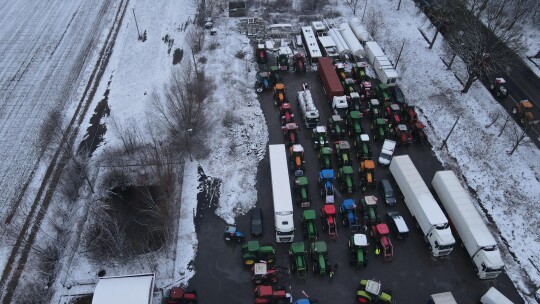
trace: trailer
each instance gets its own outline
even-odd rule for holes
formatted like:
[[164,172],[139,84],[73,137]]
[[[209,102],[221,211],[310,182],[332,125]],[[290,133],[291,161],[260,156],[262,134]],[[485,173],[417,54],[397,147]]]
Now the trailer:
[[382,49],[378,44],[377,42],[373,41],[369,41],[364,44],[364,48],[369,62],[373,65],[374,65],[375,59],[377,57],[386,57],[386,55]]
[[302,38],[303,44],[306,50],[308,60],[312,63],[316,63],[322,56],[322,54],[320,50],[316,40],[315,35],[311,26],[301,27]]
[[313,128],[317,127],[319,120],[319,113],[315,106],[309,89],[307,84],[303,84],[302,91],[297,92],[297,102],[302,114],[306,128]]
[[494,287],[492,287],[481,297],[480,302],[483,304],[513,304],[513,302],[511,301],[499,291]]
[[455,239],[452,235],[447,218],[435,200],[426,184],[422,178],[408,155],[403,155],[394,157],[390,165],[390,170],[403,195],[405,203],[418,224],[423,233],[424,239],[429,245],[430,250],[433,256],[438,257],[448,255],[452,250],[455,243]]
[[294,230],[293,205],[289,178],[289,174],[285,144],[279,144],[277,145],[269,145],[269,153],[271,174],[273,201],[274,216],[276,236],[276,242],[280,243],[289,242],[293,242],[294,238]]
[[475,271],[480,279],[494,279],[501,273],[504,267],[504,263],[502,259],[496,242],[474,205],[466,190],[462,186],[459,180],[453,171],[440,171],[435,173],[432,184],[443,206],[469,255],[473,261]]
[[332,37],[336,44],[336,46],[340,56],[344,56],[351,55],[352,53],[348,46],[343,37],[338,29],[333,28],[328,31],[328,32],[331,37]]
[[332,105],[331,104],[333,101],[333,97],[338,96],[344,96],[344,90],[342,85],[339,79],[334,66],[331,59],[327,57],[321,57],[318,62],[318,70],[319,74],[327,99],[328,104]]
[[322,52],[323,56],[335,58],[335,57],[339,57],[338,49],[336,43],[332,37],[330,36],[318,36],[317,39],[319,43],[319,46]]
[[363,44],[369,41],[373,41],[372,37],[371,36],[359,18],[355,17],[354,17],[349,20],[349,25],[351,29],[359,41]]
[[429,300],[426,304],[457,304],[457,303],[451,292],[442,292],[444,293],[440,293],[431,295]]
[[346,23],[342,23],[339,27],[339,28],[344,39],[352,53],[352,54],[356,59],[360,59],[364,57],[366,55],[364,49],[358,39],[353,32],[350,26]]

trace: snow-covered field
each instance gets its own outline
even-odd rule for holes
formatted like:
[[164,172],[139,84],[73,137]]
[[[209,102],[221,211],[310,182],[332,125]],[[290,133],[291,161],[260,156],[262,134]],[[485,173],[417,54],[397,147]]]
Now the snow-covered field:
[[[419,12],[412,1],[403,1],[400,11],[390,9],[384,11],[384,30],[375,38],[387,51],[388,57],[395,60],[402,42],[406,43],[398,68],[400,78],[398,82],[409,102],[416,105],[421,109],[423,118],[429,124],[428,135],[436,154],[446,167],[460,171],[467,184],[473,191],[483,209],[493,221],[492,230],[495,235],[500,234],[500,243],[507,266],[507,272],[522,295],[532,303],[536,301],[530,296],[538,291],[540,284],[540,215],[536,212],[540,194],[540,151],[534,146],[520,146],[512,156],[507,155],[511,148],[512,132],[516,127],[514,121],[509,121],[505,132],[498,137],[504,118],[489,128],[485,128],[490,122],[489,113],[505,111],[479,82],[475,83],[468,94],[460,94],[461,86],[456,80],[452,72],[447,70],[440,57],[444,57],[441,45],[441,35],[433,49],[429,50],[426,42],[417,28],[429,31],[425,16]],[[460,119],[456,129],[448,141],[448,148],[441,150],[439,148],[458,116]],[[383,0],[379,7],[393,7],[395,2],[388,0]],[[342,5],[341,10],[344,16],[352,16],[350,8]]]

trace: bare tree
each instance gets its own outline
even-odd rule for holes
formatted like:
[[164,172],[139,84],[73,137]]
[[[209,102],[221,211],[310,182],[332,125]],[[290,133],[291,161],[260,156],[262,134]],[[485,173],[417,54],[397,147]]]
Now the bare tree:
[[530,138],[527,136],[527,132],[528,132],[530,128],[530,124],[526,122],[522,129],[519,125],[515,124],[514,124],[512,128],[511,133],[512,148],[508,153],[509,155],[513,155],[513,154],[517,149],[520,146],[527,146],[531,144]]
[[128,154],[132,154],[139,148],[143,145],[143,137],[138,126],[137,122],[132,119],[128,120],[124,123],[120,123],[114,116],[110,121],[111,123],[112,129],[122,142],[123,151]]
[[368,13],[367,13],[365,25],[368,32],[374,39],[377,38],[378,34],[384,29],[384,17],[380,9],[373,6],[370,6]]
[[499,117],[500,117],[501,113],[500,111],[494,111],[489,114],[491,121],[488,125],[485,126],[485,128],[489,128],[498,121]]
[[204,31],[202,28],[192,25],[187,30],[185,38],[188,45],[194,54],[198,54],[202,49],[204,44]]
[[[360,0],[348,0],[348,3],[352,10],[354,15],[356,15],[356,13],[360,3]],[[366,0],[362,2],[366,3],[368,1]]]

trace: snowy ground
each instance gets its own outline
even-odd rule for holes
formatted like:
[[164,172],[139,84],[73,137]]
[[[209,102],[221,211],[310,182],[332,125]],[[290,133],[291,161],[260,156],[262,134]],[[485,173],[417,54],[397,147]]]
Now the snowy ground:
[[[490,123],[489,114],[496,111],[505,112],[480,83],[475,83],[468,94],[460,94],[461,86],[452,73],[448,71],[439,56],[444,56],[441,47],[441,35],[432,50],[428,50],[426,42],[417,29],[421,27],[424,32],[432,30],[427,26],[426,17],[419,12],[412,1],[403,1],[400,10],[385,10],[385,29],[375,38],[387,51],[387,55],[392,59],[396,58],[402,42],[406,43],[397,71],[400,75],[399,83],[409,102],[418,106],[424,119],[430,127],[427,132],[436,154],[446,167],[459,170],[479,201],[481,207],[493,221],[492,230],[495,234],[500,234],[500,242],[509,275],[522,295],[532,303],[536,302],[531,297],[540,287],[540,217],[537,211],[537,203],[540,199],[540,151],[533,145],[519,147],[511,157],[506,153],[511,149],[512,131],[516,127],[512,119],[502,136],[498,137],[504,118],[489,128],[484,127]],[[439,150],[441,144],[458,116],[460,120],[448,143],[448,149]],[[344,16],[351,16],[350,8],[342,5],[341,9]],[[379,7],[390,7],[396,4],[392,1],[384,0],[387,4]]]

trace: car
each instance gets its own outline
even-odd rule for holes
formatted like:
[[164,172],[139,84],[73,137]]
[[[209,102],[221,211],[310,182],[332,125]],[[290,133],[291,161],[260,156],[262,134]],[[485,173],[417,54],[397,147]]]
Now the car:
[[394,206],[397,202],[396,198],[395,193],[390,182],[390,180],[386,179],[382,179],[380,182],[380,187],[381,195],[384,199],[385,203],[390,206]]
[[402,91],[398,86],[394,86],[392,91],[391,89],[391,91],[392,97],[393,95],[395,101],[399,104],[405,104],[406,102],[405,96],[404,95]]
[[406,239],[408,236],[409,230],[407,225],[402,216],[396,211],[388,211],[386,214],[386,220],[388,225],[393,232],[396,239]]
[[263,219],[262,212],[261,208],[255,208],[251,213],[251,234],[254,236],[262,236],[263,234],[263,226],[262,221]]

